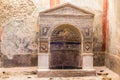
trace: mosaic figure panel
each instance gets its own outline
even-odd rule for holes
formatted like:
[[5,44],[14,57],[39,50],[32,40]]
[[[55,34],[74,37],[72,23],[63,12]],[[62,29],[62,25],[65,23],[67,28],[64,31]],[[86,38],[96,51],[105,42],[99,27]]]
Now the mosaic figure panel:
[[50,27],[42,27],[41,30],[41,36],[47,36],[47,35],[49,31]]
[[46,41],[41,41],[40,44],[40,52],[43,53],[47,53],[48,51],[48,42]]

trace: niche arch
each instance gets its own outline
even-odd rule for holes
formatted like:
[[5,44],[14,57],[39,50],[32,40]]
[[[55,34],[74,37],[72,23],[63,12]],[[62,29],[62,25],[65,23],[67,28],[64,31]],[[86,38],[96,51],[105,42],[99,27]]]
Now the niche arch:
[[82,41],[82,37],[80,32],[75,26],[68,24],[62,24],[58,26],[52,31],[52,33],[50,37],[50,48],[49,63],[49,68],[52,69],[74,69],[81,68],[82,60],[81,62]]
[[[40,12],[39,17],[40,21],[39,22],[39,33],[40,35],[38,41],[39,41],[38,50],[38,73],[39,77],[44,77],[42,76],[51,77],[69,77],[77,75],[80,76],[85,74],[86,76],[89,75],[96,75],[96,72],[93,67],[93,28],[94,14],[90,12],[76,6],[69,3],[67,3],[59,6]],[[67,44],[70,45],[74,43],[76,46],[72,48],[70,47],[72,46],[66,46]],[[60,69],[59,71],[52,69]],[[68,70],[61,70],[63,69],[70,69]],[[75,69],[77,68],[83,68],[81,69]],[[45,69],[46,71],[42,71]],[[44,73],[46,72],[46,76]],[[70,73],[71,75],[67,74]],[[61,44],[62,48],[60,46]],[[60,51],[61,49],[61,53]],[[75,35],[77,36],[74,36]],[[69,56],[70,55],[72,56]],[[54,57],[51,57],[52,56]],[[70,57],[67,57],[68,56]],[[73,63],[74,62],[76,63]]]

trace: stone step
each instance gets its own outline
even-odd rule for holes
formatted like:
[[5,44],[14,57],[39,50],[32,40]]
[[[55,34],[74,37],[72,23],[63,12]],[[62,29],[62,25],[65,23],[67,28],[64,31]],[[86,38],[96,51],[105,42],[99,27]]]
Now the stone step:
[[69,69],[65,70],[55,69],[57,70],[53,69],[38,69],[38,77],[77,77],[90,76],[96,76],[96,72],[93,68],[93,70],[89,70],[77,69],[70,69],[68,70]]

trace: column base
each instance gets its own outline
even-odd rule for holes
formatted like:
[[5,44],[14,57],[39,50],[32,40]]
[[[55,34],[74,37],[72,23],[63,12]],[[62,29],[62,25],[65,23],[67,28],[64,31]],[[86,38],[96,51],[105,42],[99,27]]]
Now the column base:
[[85,53],[82,55],[83,59],[82,69],[87,70],[91,69],[89,70],[93,69],[93,53]]
[[49,69],[49,55],[44,53],[40,53],[42,54],[38,54],[38,68],[41,69]]

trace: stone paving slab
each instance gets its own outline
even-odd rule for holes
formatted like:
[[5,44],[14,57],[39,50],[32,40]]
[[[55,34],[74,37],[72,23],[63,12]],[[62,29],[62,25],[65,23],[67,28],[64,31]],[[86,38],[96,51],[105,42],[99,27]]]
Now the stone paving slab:
[[[22,68],[0,68],[0,80],[102,80],[103,76],[98,76],[100,75],[95,76],[91,76],[81,77],[63,77],[49,78],[38,78],[37,73],[35,73],[37,69],[37,67],[24,67]],[[95,68],[97,71],[98,73],[100,70],[104,70],[104,71],[109,73],[108,76],[109,77],[113,79],[111,80],[120,80],[119,75],[118,75],[112,71],[105,67],[95,67]]]

